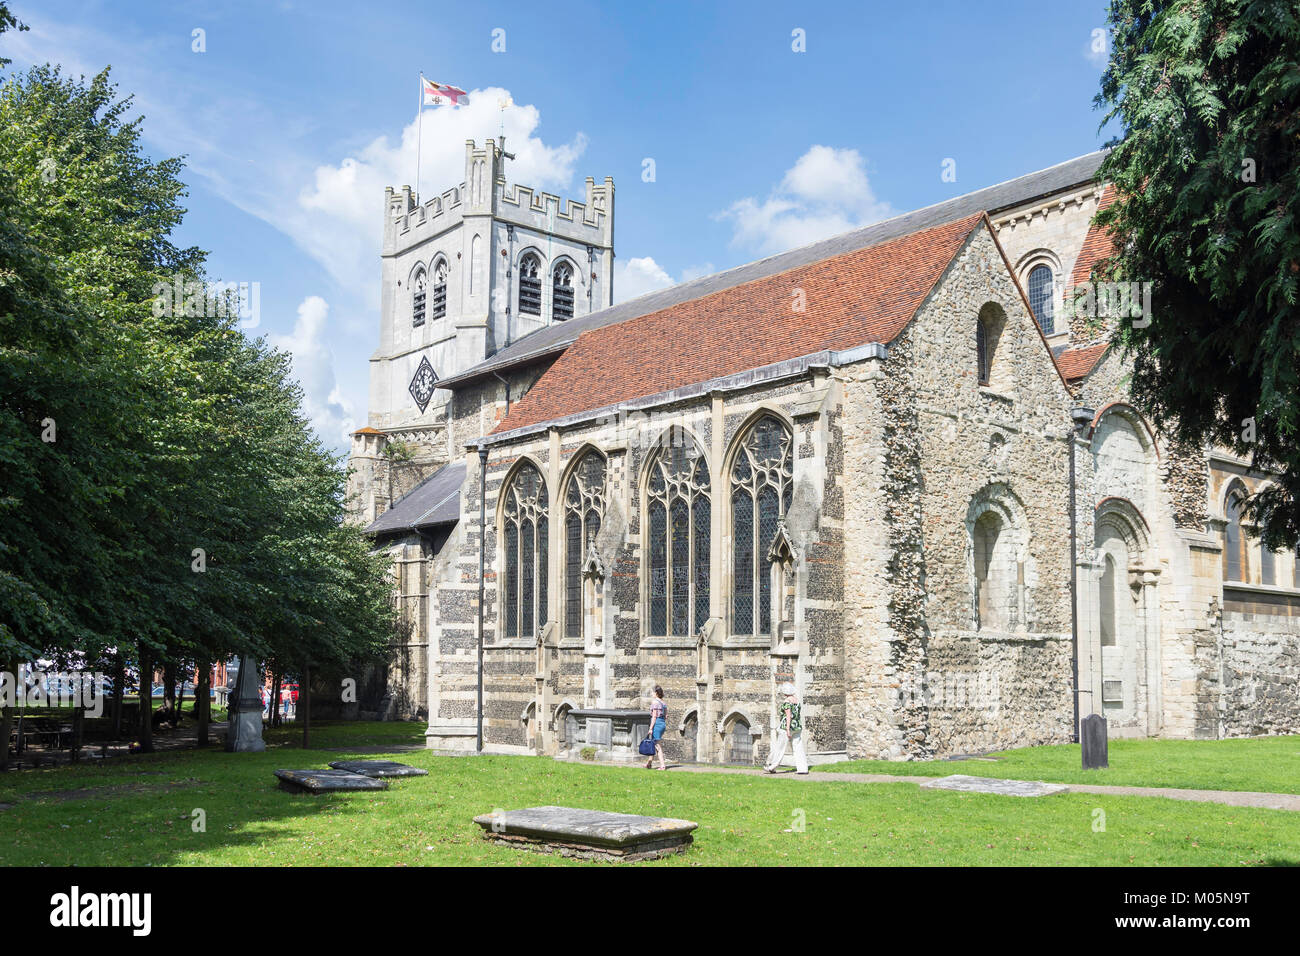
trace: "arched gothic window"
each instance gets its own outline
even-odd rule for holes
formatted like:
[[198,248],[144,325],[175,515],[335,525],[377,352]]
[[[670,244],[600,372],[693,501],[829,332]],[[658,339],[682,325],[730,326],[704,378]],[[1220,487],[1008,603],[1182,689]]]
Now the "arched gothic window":
[[733,543],[733,633],[739,635],[769,635],[772,629],[771,574],[767,556],[780,521],[789,510],[792,493],[792,435],[778,419],[769,415],[756,422],[744,435],[732,469],[731,494]]
[[436,320],[446,317],[447,305],[447,284],[449,269],[447,262],[440,259],[435,266],[432,293],[432,318]]
[[519,310],[521,314],[540,316],[542,299],[541,281],[539,277],[540,262],[536,255],[529,253],[521,259],[519,269]]
[[1241,522],[1244,495],[1238,487],[1229,493],[1226,503],[1226,518],[1224,548],[1224,580],[1229,581],[1244,582],[1248,581],[1248,566],[1246,550],[1246,541]]
[[689,434],[675,428],[650,460],[647,488],[647,565],[649,569],[649,635],[654,636],[687,636],[695,633],[709,617],[711,507],[709,469],[702,452]]
[[1052,270],[1048,265],[1041,264],[1036,266],[1030,271],[1028,279],[1028,296],[1034,316],[1045,335],[1051,335],[1054,330],[1054,279]]
[[1264,535],[1267,527],[1261,523],[1260,528],[1260,585],[1277,585],[1276,562],[1274,553],[1264,541]]
[[423,326],[425,320],[426,310],[427,274],[424,268],[420,267],[416,272],[411,284],[412,292],[412,321],[413,327]]
[[599,533],[604,512],[606,476],[606,461],[597,451],[588,450],[570,475],[564,501],[565,623],[566,637],[582,638],[582,568],[589,545]]
[[513,476],[505,492],[506,498],[503,517],[504,559],[504,602],[505,636],[509,638],[536,637],[547,620],[547,543],[548,539],[547,494],[541,475],[535,467],[526,463]]
[[566,262],[560,262],[555,266],[553,274],[553,308],[552,313],[554,321],[560,321],[572,318],[574,314],[574,292],[572,283],[573,273],[572,266]]

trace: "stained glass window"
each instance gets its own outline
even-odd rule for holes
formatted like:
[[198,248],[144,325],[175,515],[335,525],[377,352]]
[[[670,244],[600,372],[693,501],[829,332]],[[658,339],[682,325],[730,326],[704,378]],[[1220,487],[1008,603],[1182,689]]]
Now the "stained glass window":
[[582,567],[588,549],[599,533],[605,500],[606,461],[598,452],[587,450],[571,472],[565,495],[565,635],[576,638],[582,638]]
[[535,638],[548,618],[547,568],[548,498],[540,473],[532,464],[524,464],[514,475],[505,490],[504,523],[504,553],[503,597],[506,638]]
[[530,253],[521,258],[519,269],[519,313],[540,316],[542,299],[541,280],[539,276],[540,263],[537,256]]
[[780,421],[772,416],[764,416],[744,434],[732,469],[733,613],[732,633],[739,635],[767,635],[772,629],[770,562],[766,558],[780,521],[789,510],[792,498],[792,435]]
[[447,305],[447,285],[449,270],[446,260],[439,260],[434,269],[434,279],[432,293],[432,319],[440,319],[446,317]]
[[574,313],[574,292],[572,283],[573,269],[568,263],[562,262],[556,265],[553,275],[553,309],[552,313],[554,321],[560,321],[572,318]]
[[653,636],[690,636],[708,620],[709,604],[710,481],[707,463],[695,439],[682,429],[672,429],[649,459],[648,502],[649,633]]
[[1045,335],[1051,335],[1054,330],[1054,280],[1051,268],[1046,265],[1037,265],[1030,272],[1028,279],[1028,296],[1034,316]]

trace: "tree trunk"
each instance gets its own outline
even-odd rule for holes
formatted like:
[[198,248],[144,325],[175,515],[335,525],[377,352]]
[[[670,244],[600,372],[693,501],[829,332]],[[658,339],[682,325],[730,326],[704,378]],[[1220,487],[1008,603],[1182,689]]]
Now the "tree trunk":
[[165,708],[174,721],[175,707],[175,694],[174,683],[177,666],[170,660],[164,662],[162,676],[163,702]]
[[110,722],[112,739],[117,740],[121,738],[123,711],[123,704],[125,692],[125,659],[120,647],[115,655],[113,677],[114,697],[111,706]]
[[272,702],[271,707],[271,727],[279,727],[281,724],[281,712],[280,703],[282,680],[282,674],[277,670],[273,675],[271,697]]
[[179,726],[182,717],[184,697],[184,685],[187,674],[187,668],[182,664],[177,670],[178,678],[176,682],[176,691],[174,695],[175,707],[174,725]]
[[207,747],[209,740],[210,704],[211,690],[211,662],[205,659],[200,659],[197,663],[195,713],[197,724],[197,741],[199,747]]
[[153,667],[151,651],[143,641],[140,643],[139,662],[139,739],[141,753],[153,753],[153,748],[151,718],[152,716],[152,685]]
[[304,667],[300,699],[303,704],[304,715],[303,724],[303,749],[310,749],[310,720],[311,698],[311,677],[310,664]]

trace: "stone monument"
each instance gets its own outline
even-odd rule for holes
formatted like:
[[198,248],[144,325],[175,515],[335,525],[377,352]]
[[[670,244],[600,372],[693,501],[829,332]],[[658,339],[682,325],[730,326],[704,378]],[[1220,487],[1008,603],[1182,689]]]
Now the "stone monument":
[[261,752],[266,749],[262,736],[262,702],[259,695],[260,677],[255,659],[246,656],[239,658],[237,673],[233,679],[228,705],[229,715],[225,748],[227,752]]
[[1091,714],[1082,720],[1080,728],[1080,737],[1083,769],[1102,769],[1108,767],[1107,720],[1098,714]]

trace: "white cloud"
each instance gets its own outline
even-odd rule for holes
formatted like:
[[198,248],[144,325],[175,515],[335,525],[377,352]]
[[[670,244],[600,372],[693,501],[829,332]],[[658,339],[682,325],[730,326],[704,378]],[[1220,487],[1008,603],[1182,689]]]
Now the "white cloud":
[[676,284],[671,276],[651,257],[637,257],[624,260],[616,258],[614,266],[614,302],[618,303]]
[[299,304],[293,331],[287,335],[270,334],[267,339],[273,346],[292,355],[293,372],[303,387],[305,411],[319,434],[328,445],[335,446],[341,441],[345,448],[355,427],[354,405],[343,394],[336,380],[333,352],[326,343],[329,305],[321,296],[310,295]]
[[872,223],[895,214],[890,204],[877,198],[870,184],[863,157],[857,150],[815,145],[802,155],[765,200],[749,197],[738,200],[717,216],[733,223],[732,245],[768,254],[776,253]]

